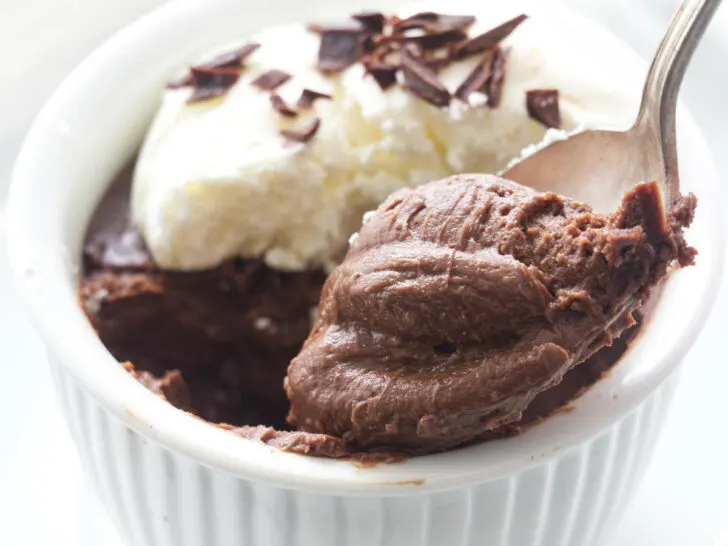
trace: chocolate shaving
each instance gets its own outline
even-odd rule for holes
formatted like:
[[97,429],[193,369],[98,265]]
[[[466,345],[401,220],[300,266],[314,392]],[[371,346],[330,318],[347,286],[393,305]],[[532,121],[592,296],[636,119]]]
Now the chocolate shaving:
[[286,117],[295,117],[298,115],[297,111],[289,107],[285,102],[280,95],[276,94],[270,94],[270,100],[273,107],[278,113]]
[[199,66],[206,68],[228,68],[240,66],[244,60],[260,47],[260,44],[256,43],[249,43],[237,49],[217,56],[207,62]]
[[216,68],[194,67],[191,70],[191,76],[193,81],[194,91],[188,102],[193,103],[224,95],[238,80],[241,72],[238,68]]
[[491,64],[491,77],[488,86],[488,93],[487,103],[492,109],[500,105],[505,75],[505,67],[507,60],[507,52],[497,46],[493,51],[493,56]]
[[434,106],[441,107],[449,106],[451,96],[448,90],[440,81],[435,71],[430,68],[420,59],[416,57],[410,52],[405,50],[402,56],[402,67],[405,85],[410,92]]
[[372,34],[368,34],[363,38],[362,43],[362,54],[368,54],[375,50],[376,42]]
[[435,33],[443,33],[453,31],[465,32],[477,19],[473,16],[447,15],[430,12],[422,12],[394,23],[393,33],[401,33],[413,29],[419,29]]
[[527,19],[527,15],[522,14],[484,33],[469,39],[455,46],[454,51],[454,57],[460,59],[475,54],[480,53],[497,45],[514,31],[521,23]]
[[195,85],[195,78],[193,74],[193,70],[218,69],[225,68],[230,69],[235,68],[239,68],[244,60],[260,47],[260,44],[254,43],[249,43],[235,50],[216,56],[211,60],[191,68],[189,72],[184,76],[172,81],[167,84],[167,89],[177,89]]
[[[403,43],[401,37],[383,36],[376,44],[375,50],[369,55],[362,57],[362,63],[366,66],[367,64],[385,67],[396,68],[400,68]],[[415,56],[420,56],[421,52],[421,48],[415,44],[408,44],[407,46]]]
[[376,12],[363,12],[352,16],[352,18],[360,23],[370,32],[376,34],[380,34],[383,32],[386,19],[382,13]]
[[402,42],[416,44],[424,50],[438,49],[454,43],[458,43],[467,39],[467,34],[459,30],[452,30],[444,32],[427,34],[417,36],[410,36],[401,38]]
[[382,90],[385,91],[395,85],[397,82],[396,76],[398,67],[388,66],[381,63],[370,61],[365,61],[364,63],[367,74],[371,75]]
[[452,60],[449,48],[442,48],[434,50],[425,50],[422,56],[423,62],[434,71],[437,72],[441,69],[451,64]]
[[451,60],[448,58],[433,58],[429,59],[426,59],[422,62],[435,73],[439,73],[440,70],[451,64]]
[[279,133],[286,139],[293,142],[305,143],[309,141],[317,132],[320,126],[321,118],[315,118],[310,124],[302,129],[297,130],[289,129],[284,129]]
[[314,103],[317,99],[325,99],[329,100],[332,99],[331,95],[324,93],[305,88],[304,88],[300,97],[297,103],[297,108],[302,109],[306,109],[311,108]]
[[252,85],[264,91],[271,91],[276,89],[282,85],[290,79],[291,75],[283,71],[276,69],[271,69],[262,74],[252,82]]
[[559,103],[559,94],[557,89],[535,89],[526,91],[526,104],[528,113],[531,118],[550,128],[560,128],[561,122]]
[[340,72],[357,62],[365,51],[365,46],[368,36],[361,26],[352,28],[342,27],[321,28],[321,42],[319,51],[317,68],[323,73],[328,74]]
[[475,92],[481,92],[486,93],[488,85],[492,75],[491,68],[493,53],[487,52],[484,58],[465,79],[455,92],[455,96],[467,103],[469,95]]

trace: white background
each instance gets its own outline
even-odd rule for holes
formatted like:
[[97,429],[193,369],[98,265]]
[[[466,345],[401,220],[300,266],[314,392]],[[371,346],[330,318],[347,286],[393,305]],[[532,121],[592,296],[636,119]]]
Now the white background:
[[[59,416],[41,346],[14,298],[4,251],[4,207],[11,166],[31,118],[58,82],[86,53],[115,30],[164,0],[0,0],[0,546],[122,546],[83,478],[73,445]],[[728,546],[728,357],[722,345],[728,341],[728,288],[717,295],[714,313],[684,365],[678,396],[652,465],[634,503],[605,546]],[[724,180],[728,168],[728,6],[719,13],[687,76],[684,97],[705,132]],[[600,19],[645,56],[650,56],[676,4],[676,0],[571,0],[572,4]]]

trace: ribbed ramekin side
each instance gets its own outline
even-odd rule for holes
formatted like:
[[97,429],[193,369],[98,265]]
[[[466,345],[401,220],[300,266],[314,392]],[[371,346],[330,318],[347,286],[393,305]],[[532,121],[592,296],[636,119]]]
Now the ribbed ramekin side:
[[647,465],[673,391],[673,377],[628,416],[583,445],[548,458],[513,476],[451,491],[419,494],[414,487],[411,496],[381,497],[330,495],[283,489],[260,483],[254,483],[205,467],[134,432],[106,410],[51,356],[53,373],[62,406],[86,472],[129,546],[418,546],[493,544],[499,546],[593,546],[628,502]]
[[[144,538],[137,533],[137,526],[130,513],[129,509],[120,493],[121,485],[117,471],[119,463],[112,454],[119,452],[118,446],[110,445],[109,427],[114,426],[109,415],[81,386],[63,364],[57,362],[54,355],[49,354],[48,358],[53,370],[53,376],[72,437],[76,445],[79,457],[85,473],[97,495],[105,506],[123,539],[132,544],[144,544]],[[130,461],[126,458],[120,463],[128,465]]]
[[[674,373],[629,416],[621,424],[621,431],[625,437],[630,432],[633,440],[625,442],[630,453],[624,455],[622,459],[631,463],[624,464],[620,474],[620,479],[610,483],[611,494],[606,505],[601,512],[601,520],[585,534],[586,544],[596,543],[615,525],[629,505],[637,488],[641,481],[653,456],[675,392],[680,370]],[[624,423],[638,415],[641,422],[632,424]]]

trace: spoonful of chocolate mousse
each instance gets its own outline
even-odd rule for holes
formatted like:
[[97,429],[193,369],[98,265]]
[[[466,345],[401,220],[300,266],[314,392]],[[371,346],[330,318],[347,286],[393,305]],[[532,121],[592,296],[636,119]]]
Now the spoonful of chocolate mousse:
[[[314,327],[298,356],[290,364],[284,385],[291,404],[288,421],[300,430],[341,436],[354,449],[393,449],[416,453],[436,452],[479,440],[496,428],[518,421],[537,394],[559,383],[564,375],[635,323],[632,313],[646,301],[651,291],[673,268],[691,265],[697,252],[685,242],[683,231],[692,222],[697,198],[679,194],[674,128],[676,94],[688,61],[720,0],[687,0],[679,9],[661,45],[646,82],[641,112],[635,125],[628,133],[589,132],[545,149],[499,177],[491,175],[459,175],[411,189],[397,191],[367,217],[359,233],[353,237],[345,260],[332,272],[324,287]],[[599,180],[622,181],[628,189],[612,213],[599,213],[587,204],[550,192],[540,192],[516,182],[545,187],[581,177],[585,184],[599,186]],[[659,184],[665,186],[668,205],[664,206]]]

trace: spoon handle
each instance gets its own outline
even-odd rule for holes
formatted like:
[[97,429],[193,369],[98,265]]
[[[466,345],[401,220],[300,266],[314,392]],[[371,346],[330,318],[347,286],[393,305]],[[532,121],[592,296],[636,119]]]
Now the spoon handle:
[[670,26],[660,44],[649,71],[645,85],[639,115],[635,125],[636,130],[650,133],[658,138],[665,170],[668,198],[672,201],[679,193],[679,184],[676,142],[676,107],[679,90],[689,62],[716,10],[722,0],[684,0],[673,17]]

